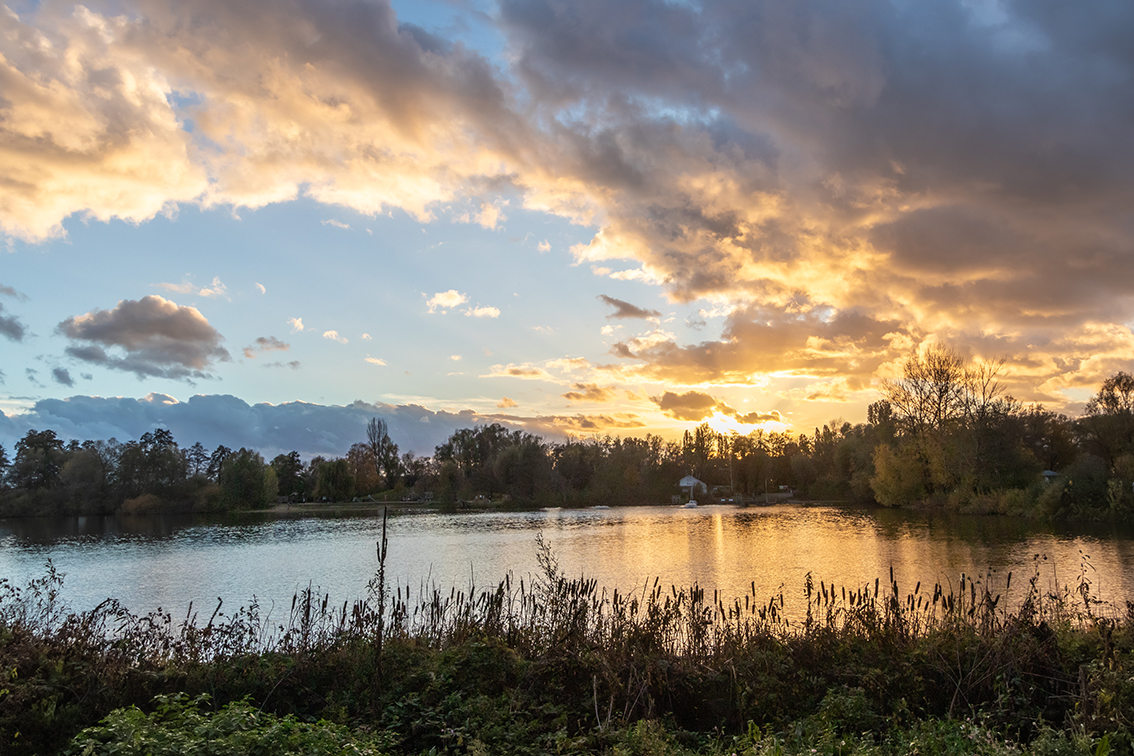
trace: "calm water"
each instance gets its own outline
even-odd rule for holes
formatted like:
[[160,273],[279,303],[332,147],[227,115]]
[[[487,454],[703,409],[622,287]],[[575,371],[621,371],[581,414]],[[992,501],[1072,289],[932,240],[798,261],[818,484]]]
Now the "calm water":
[[[1057,528],[1004,518],[930,517],[909,513],[787,506],[750,509],[711,507],[690,510],[668,507],[459,514],[390,514],[387,575],[399,585],[417,590],[428,585],[460,589],[492,586],[508,572],[518,579],[537,572],[535,537],[541,530],[567,575],[595,577],[605,587],[631,591],[653,582],[720,590],[729,598],[755,591],[761,600],[783,591],[788,607],[801,595],[805,575],[851,588],[888,580],[891,567],[904,594],[916,583],[956,585],[961,574],[990,576],[1001,589],[1012,571],[1012,594],[1039,570],[1041,587],[1077,583],[1084,573],[1102,599],[1120,603],[1134,596],[1134,528]],[[227,610],[257,598],[262,606],[287,610],[294,592],[309,585],[330,593],[335,602],[361,597],[377,564],[375,544],[381,533],[381,517],[201,519],[183,516],[0,520],[0,575],[19,585],[43,574],[48,558],[65,574],[64,599],[75,609],[87,609],[112,596],[137,613],[160,608],[183,614],[191,602],[206,615],[222,596]]]

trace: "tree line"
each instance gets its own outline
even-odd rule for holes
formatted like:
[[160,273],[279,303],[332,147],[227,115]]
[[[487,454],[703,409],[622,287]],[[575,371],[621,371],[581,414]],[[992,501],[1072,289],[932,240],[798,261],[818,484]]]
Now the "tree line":
[[672,442],[656,436],[573,439],[558,443],[495,423],[457,430],[427,458],[400,452],[383,419],[371,419],[362,438],[340,458],[314,457],[305,462],[295,450],[267,461],[253,449],[181,447],[168,429],[155,429],[132,441],[63,441],[52,430],[31,430],[15,444],[12,456],[0,445],[0,515],[139,513],[157,511],[219,511],[263,508],[280,502],[343,501],[372,497],[428,499],[441,504],[458,505],[479,500],[567,506],[668,503],[679,492],[676,481],[690,473],[711,487],[710,496],[756,501],[786,487],[802,498],[898,506],[925,504],[963,511],[1085,518],[1124,516],[1134,510],[1134,377],[1122,371],[1105,380],[1081,417],[1072,419],[1038,405],[1025,405],[1006,394],[1000,381],[1003,362],[965,363],[954,351],[938,347],[908,357],[899,378],[882,383],[879,400],[869,406],[865,424],[833,421],[807,435],[772,432],[720,433],[703,423]]

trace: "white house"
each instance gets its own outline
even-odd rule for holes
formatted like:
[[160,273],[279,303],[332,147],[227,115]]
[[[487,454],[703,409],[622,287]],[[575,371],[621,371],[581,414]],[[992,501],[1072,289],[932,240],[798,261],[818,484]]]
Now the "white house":
[[688,491],[692,489],[693,495],[700,493],[707,493],[707,486],[705,483],[691,475],[687,475],[680,480],[678,484],[683,491]]

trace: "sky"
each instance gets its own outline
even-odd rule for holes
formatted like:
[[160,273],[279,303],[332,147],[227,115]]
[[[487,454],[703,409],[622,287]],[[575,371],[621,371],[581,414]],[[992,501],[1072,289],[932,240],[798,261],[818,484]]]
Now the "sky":
[[130,440],[155,427],[170,428],[180,443],[342,455],[373,416],[386,418],[401,449],[427,455],[455,429],[496,421],[549,438],[658,434],[670,439],[705,420],[718,430],[808,432],[836,419],[862,423],[879,387],[914,352],[943,344],[970,360],[1004,360],[1003,383],[1015,398],[1075,416],[1104,379],[1134,364],[1134,6],[1128,2],[831,0],[579,1],[139,0],[34,3],[15,1],[0,16],[0,445],[47,427],[65,438]]

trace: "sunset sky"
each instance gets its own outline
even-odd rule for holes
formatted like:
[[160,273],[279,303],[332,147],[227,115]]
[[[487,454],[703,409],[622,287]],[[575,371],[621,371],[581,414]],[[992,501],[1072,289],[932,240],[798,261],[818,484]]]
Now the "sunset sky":
[[702,2],[559,0],[369,2],[326,0],[10,2],[0,16],[0,441],[7,449],[30,428],[52,428],[65,438],[131,438],[160,425],[182,442],[341,455],[372,415],[386,417],[401,448],[427,454],[456,428],[498,420],[547,436],[658,433],[671,439],[704,419],[719,429],[809,431],[835,418],[861,423],[881,378],[894,375],[911,351],[941,342],[970,359],[1003,359],[1011,394],[1075,416],[1103,379],[1134,364],[1134,3],[1108,2],[709,0]]

